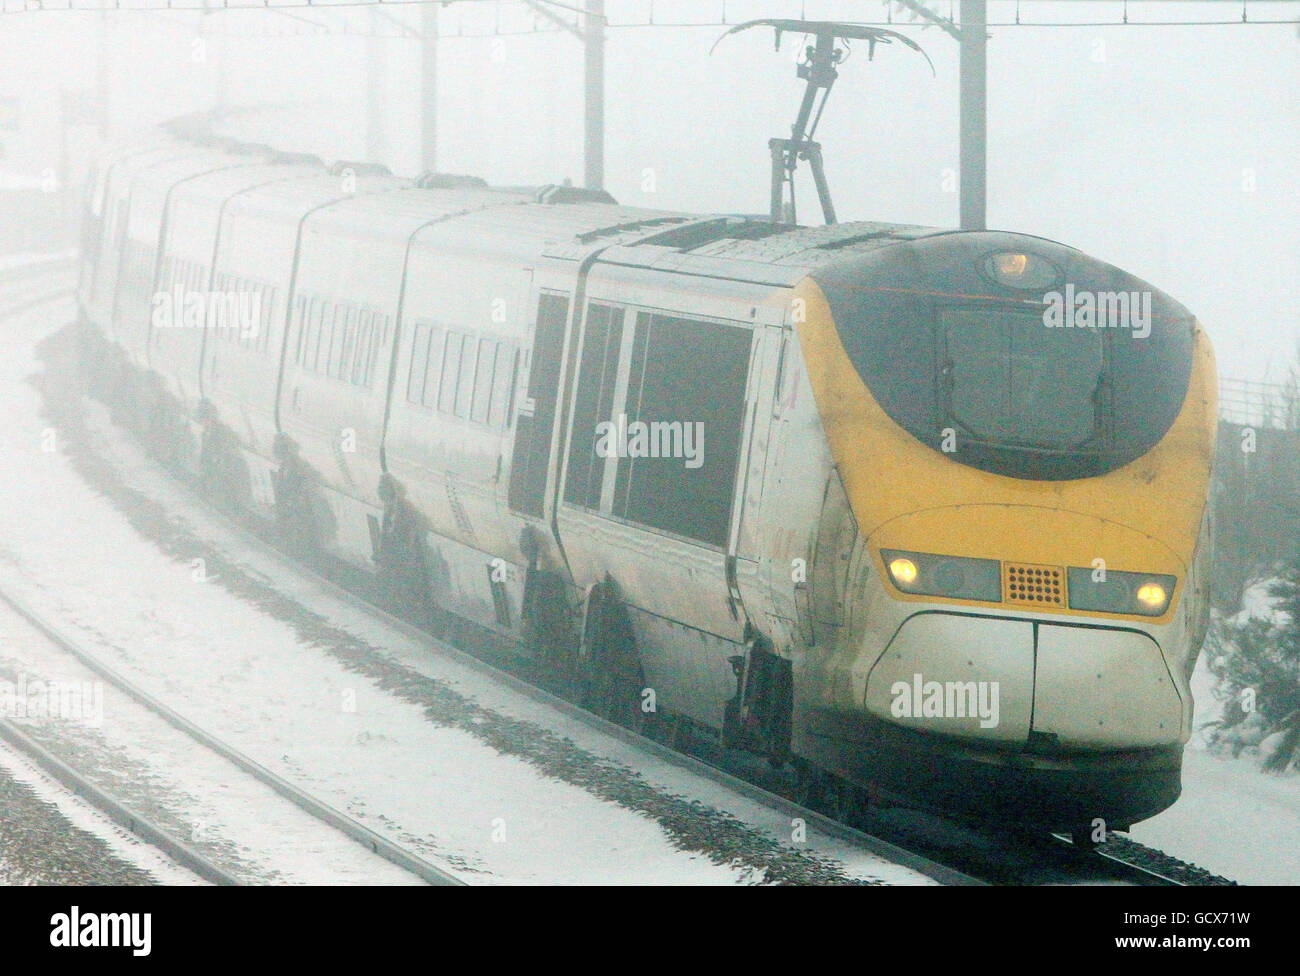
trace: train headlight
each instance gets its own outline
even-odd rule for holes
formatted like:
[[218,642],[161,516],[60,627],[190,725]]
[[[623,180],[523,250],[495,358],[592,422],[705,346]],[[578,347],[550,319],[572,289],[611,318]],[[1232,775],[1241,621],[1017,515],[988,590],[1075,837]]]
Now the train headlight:
[[985,277],[996,284],[1008,288],[1026,291],[1041,291],[1049,288],[1059,281],[1061,273],[1053,263],[1036,254],[1020,252],[996,252],[985,257],[981,270]]
[[1028,265],[1028,258],[1027,254],[1011,253],[994,254],[993,260],[998,276],[1008,278],[1018,278],[1023,275]]
[[1140,603],[1151,608],[1161,610],[1167,604],[1167,595],[1165,589],[1158,584],[1152,583],[1143,584],[1137,591],[1137,598]]
[[1121,613],[1156,617],[1161,616],[1167,611],[1177,578],[1168,575],[1122,572],[1071,567],[1068,571],[1069,604],[1072,609],[1110,613]]
[[900,590],[912,594],[997,602],[1001,599],[1000,565],[999,561],[913,552],[882,550],[881,554],[892,582]]
[[899,557],[889,561],[889,572],[895,583],[905,588],[911,586],[915,581],[917,574],[917,568],[914,562],[904,557]]

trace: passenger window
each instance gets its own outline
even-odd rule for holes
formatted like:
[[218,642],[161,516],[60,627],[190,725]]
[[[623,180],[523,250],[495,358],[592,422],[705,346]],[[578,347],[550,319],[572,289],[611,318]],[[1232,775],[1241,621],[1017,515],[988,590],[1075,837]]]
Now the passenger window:
[[472,336],[465,336],[462,341],[461,356],[455,404],[455,416],[468,420],[470,414],[470,407],[474,389],[475,367],[477,352],[477,344]]
[[340,352],[335,377],[341,380],[350,381],[349,372],[355,349],[358,311],[353,307],[348,307],[346,313],[345,324],[340,345]]
[[277,294],[277,289],[271,285],[263,289],[261,312],[262,325],[260,330],[258,347],[260,352],[268,353],[271,342],[271,335],[273,327],[275,305]]
[[415,323],[407,390],[407,401],[413,403],[423,403],[426,384],[430,338],[430,327],[421,323]]
[[328,303],[321,301],[320,327],[315,341],[309,368],[314,372],[325,372],[327,367],[329,351],[333,333],[335,309],[332,303]]
[[745,413],[745,397],[752,336],[745,328],[648,313],[638,313],[626,405],[627,421],[626,444],[619,435],[610,446],[619,455],[613,513],[627,520],[680,535],[720,548],[727,544]]
[[488,423],[492,395],[492,386],[495,368],[496,344],[492,339],[479,339],[478,354],[470,419],[477,423]]
[[371,336],[368,346],[367,359],[365,371],[365,384],[370,387],[376,365],[380,360],[381,353],[386,346],[389,330],[389,321],[387,316],[376,312],[373,317]]
[[489,422],[496,427],[508,426],[510,407],[512,403],[517,352],[513,344],[509,342],[499,342],[496,351]]
[[373,326],[374,313],[369,310],[363,310],[360,314],[355,350],[351,370],[351,382],[356,385],[369,388],[369,374],[372,351],[371,346],[371,338]]
[[448,331],[444,352],[438,395],[438,410],[449,414],[454,411],[458,374],[461,358],[463,335]]
[[303,296],[298,296],[296,304],[297,330],[297,345],[295,353],[295,362],[301,365],[305,346],[305,338],[307,326],[307,299]]
[[436,326],[430,326],[429,352],[428,361],[425,372],[425,383],[422,402],[424,406],[434,408],[437,404],[437,394],[439,386],[439,380],[444,359],[444,346],[447,338],[444,330]]
[[304,322],[304,330],[305,336],[300,364],[305,368],[309,366],[315,345],[318,331],[321,309],[319,301],[313,297],[308,300],[307,316]]
[[610,421],[619,353],[623,331],[624,308],[593,303],[588,306],[577,386],[577,394],[569,451],[568,473],[565,488],[565,501],[591,509],[599,507],[605,464],[604,458],[597,457],[596,450],[599,423]]

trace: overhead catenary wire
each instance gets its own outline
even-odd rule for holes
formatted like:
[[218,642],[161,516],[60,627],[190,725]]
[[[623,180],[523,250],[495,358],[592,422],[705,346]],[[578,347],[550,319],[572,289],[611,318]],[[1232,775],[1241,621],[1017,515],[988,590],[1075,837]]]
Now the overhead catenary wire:
[[[81,12],[106,13],[134,11],[219,13],[225,11],[281,11],[299,9],[316,12],[348,8],[420,6],[432,3],[453,11],[458,7],[480,7],[491,4],[499,10],[503,3],[519,6],[545,6],[585,16],[582,0],[497,0],[319,0],[167,0],[166,7],[147,0],[22,0],[22,4],[0,2],[0,14],[10,15]],[[1126,0],[1119,19],[1105,20],[1039,21],[1024,20],[1017,2],[1012,20],[988,20],[986,28],[1057,28],[1259,26],[1300,25],[1300,16],[1250,18],[1248,0],[1241,0],[1240,15],[1221,19],[1133,20]],[[656,18],[654,0],[649,0],[644,19],[620,21],[605,15],[606,30],[623,30],[641,28],[727,28],[742,22],[727,17],[725,3],[718,19],[665,21]],[[537,26],[519,29],[498,27],[491,30],[448,33],[443,36],[467,38],[555,33],[566,28]],[[898,27],[891,4],[885,19],[851,21],[864,26]],[[928,11],[928,15],[918,14],[924,23],[903,26],[953,25],[953,21]],[[899,0],[902,6],[917,13],[924,6],[919,0]],[[1298,0],[1254,0],[1272,6]],[[1199,2],[1231,2],[1235,6],[1237,0],[1195,0]],[[800,17],[806,16],[806,4],[799,3]]]

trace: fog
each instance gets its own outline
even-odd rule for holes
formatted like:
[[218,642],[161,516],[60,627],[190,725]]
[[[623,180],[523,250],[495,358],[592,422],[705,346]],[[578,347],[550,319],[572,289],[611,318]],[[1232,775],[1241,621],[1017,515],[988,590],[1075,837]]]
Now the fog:
[[[1125,15],[1123,3],[991,2],[990,7],[988,225],[1062,240],[1130,270],[1177,297],[1200,316],[1214,336],[1223,375],[1279,381],[1293,361],[1300,328],[1296,289],[1300,274],[1300,98],[1300,35],[1295,24],[1199,26],[1003,26],[1012,21],[1114,22]],[[401,174],[420,171],[420,7],[414,5],[233,11],[155,10],[113,11],[24,10],[8,2],[0,22],[0,187],[10,194],[66,172],[75,192],[100,135],[91,96],[107,80],[107,138],[117,140],[178,114],[209,108],[250,109],[229,123],[234,135],[334,158],[377,159]],[[802,89],[792,70],[797,37],[774,53],[770,30],[741,33],[708,50],[727,24],[764,15],[886,22],[892,7],[872,0],[608,0],[606,186],[622,203],[665,209],[764,212],[767,199],[767,138],[787,134]],[[582,180],[582,55],[579,41],[521,3],[461,1],[439,10],[437,167],[510,185]],[[919,29],[895,3],[892,20],[923,46],[936,65],[898,46],[879,48],[869,63],[865,44],[854,45],[818,132],[841,220],[874,219],[948,226],[957,224],[957,44],[937,27]],[[1240,3],[1129,3],[1132,20],[1238,20]],[[1251,21],[1297,18],[1297,4],[1250,2]],[[22,250],[25,241],[12,214],[0,232],[0,251]],[[800,219],[817,220],[811,184],[802,172]],[[71,224],[76,212],[72,193],[62,203]],[[566,4],[550,6],[555,16],[572,17]],[[930,4],[947,17],[949,3]]]

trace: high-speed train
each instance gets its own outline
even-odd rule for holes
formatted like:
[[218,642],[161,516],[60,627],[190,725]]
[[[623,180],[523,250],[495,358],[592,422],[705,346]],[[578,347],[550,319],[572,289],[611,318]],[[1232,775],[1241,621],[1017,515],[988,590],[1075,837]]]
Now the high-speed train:
[[593,707],[620,718],[668,717],[864,792],[976,817],[1062,829],[1123,829],[1175,802],[1192,713],[1189,679],[1207,623],[1207,499],[1216,419],[1214,353],[1197,319],[1167,295],[1114,266],[1042,237],[862,222],[816,227],[622,207],[606,194],[569,187],[494,189],[477,178],[429,173],[417,179],[172,130],[102,156],[87,195],[79,307],[93,359],[158,445],[232,503],[276,522],[294,543],[375,571],[395,594],[512,637],[547,664],[584,677]]

